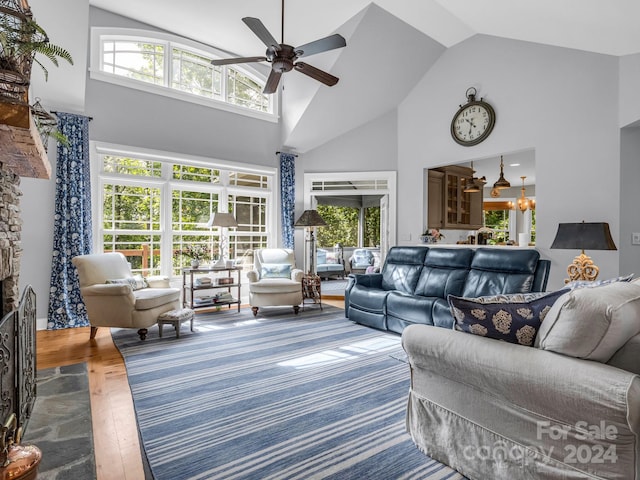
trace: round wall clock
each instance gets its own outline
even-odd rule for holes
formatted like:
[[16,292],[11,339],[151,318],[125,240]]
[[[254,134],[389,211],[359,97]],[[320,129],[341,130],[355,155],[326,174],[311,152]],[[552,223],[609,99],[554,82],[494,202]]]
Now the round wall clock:
[[466,91],[467,103],[461,106],[454,116],[451,123],[451,134],[454,140],[459,144],[465,146],[472,146],[481,142],[487,138],[491,132],[495,124],[495,112],[491,105],[481,99],[476,101],[476,95],[477,91],[473,86]]

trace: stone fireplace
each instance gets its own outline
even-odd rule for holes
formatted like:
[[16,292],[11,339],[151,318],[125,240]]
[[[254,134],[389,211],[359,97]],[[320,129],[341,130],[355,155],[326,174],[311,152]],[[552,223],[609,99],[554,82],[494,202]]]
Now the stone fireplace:
[[18,308],[19,300],[19,282],[20,260],[22,253],[21,243],[20,239],[22,222],[20,214],[20,201],[21,191],[19,190],[20,178],[17,174],[3,168],[0,171],[0,276],[2,300],[2,308],[0,313],[3,315]]
[[[0,332],[0,420],[4,426],[13,413],[16,418],[16,426],[24,428],[31,414],[36,394],[36,380],[35,329],[36,319],[35,294],[31,288],[27,287],[21,296],[19,289],[20,260],[22,255],[21,240],[21,231],[22,221],[20,213],[20,176],[0,163],[0,295],[1,301]],[[1,448],[6,449],[5,439],[0,439]],[[5,452],[0,452],[1,459]]]

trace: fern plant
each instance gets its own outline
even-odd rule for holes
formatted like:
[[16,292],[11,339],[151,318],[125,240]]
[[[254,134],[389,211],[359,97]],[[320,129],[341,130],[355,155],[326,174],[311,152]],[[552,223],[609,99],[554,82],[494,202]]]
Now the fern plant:
[[16,17],[6,14],[0,14],[0,69],[17,71],[28,76],[28,72],[20,71],[20,67],[24,62],[25,58],[34,60],[43,70],[47,81],[48,79],[48,69],[37,59],[36,54],[45,55],[55,66],[59,66],[59,59],[63,59],[73,65],[72,55],[65,49],[50,42],[45,30],[30,17],[25,16],[16,21]]

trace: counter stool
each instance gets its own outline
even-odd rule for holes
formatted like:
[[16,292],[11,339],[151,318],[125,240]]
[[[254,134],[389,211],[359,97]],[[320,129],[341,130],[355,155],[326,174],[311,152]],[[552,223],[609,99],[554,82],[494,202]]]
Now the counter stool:
[[176,338],[180,338],[180,326],[183,321],[190,320],[190,330],[193,331],[193,322],[195,311],[189,308],[183,308],[179,309],[171,310],[161,314],[158,318],[159,337],[162,338],[163,334],[163,324],[170,324],[174,326],[176,333]]

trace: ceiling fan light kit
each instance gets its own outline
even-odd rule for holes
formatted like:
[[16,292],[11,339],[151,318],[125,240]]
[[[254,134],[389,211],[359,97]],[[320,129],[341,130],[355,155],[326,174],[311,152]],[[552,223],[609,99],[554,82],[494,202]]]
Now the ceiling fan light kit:
[[267,79],[263,93],[271,94],[276,92],[282,74],[294,69],[328,86],[333,86],[338,83],[339,78],[306,63],[296,61],[301,57],[313,55],[346,46],[346,41],[340,34],[334,34],[297,47],[292,46],[284,43],[284,0],[282,0],[282,17],[281,21],[282,29],[282,40],[279,44],[258,18],[246,17],[241,19],[267,47],[265,56],[232,58],[211,60],[213,65],[225,65],[243,63],[261,62],[265,61],[271,64],[271,73]]

